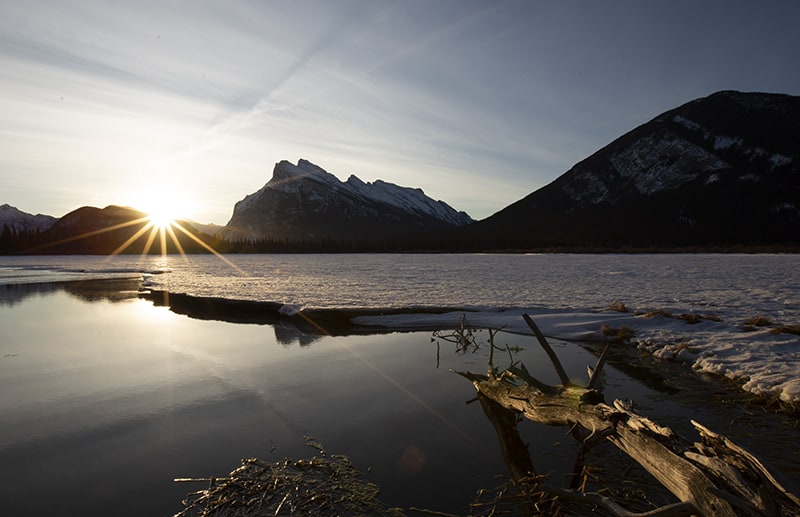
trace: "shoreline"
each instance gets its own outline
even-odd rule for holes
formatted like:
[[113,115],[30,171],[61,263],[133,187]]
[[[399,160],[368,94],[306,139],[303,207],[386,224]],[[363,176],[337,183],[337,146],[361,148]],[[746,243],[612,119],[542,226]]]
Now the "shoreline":
[[[531,334],[520,315],[528,312],[548,337],[580,343],[618,341],[622,346],[642,351],[658,360],[688,364],[696,370],[739,382],[743,390],[772,404],[776,401],[792,413],[800,403],[800,379],[795,375],[800,363],[800,342],[795,335],[779,332],[780,328],[791,331],[796,327],[793,321],[780,322],[773,317],[765,324],[747,322],[763,315],[744,306],[722,319],[700,304],[695,307],[638,304],[637,312],[617,311],[610,306],[594,306],[595,301],[581,309],[536,305],[502,307],[497,305],[449,306],[447,297],[432,298],[429,306],[410,305],[408,300],[393,307],[380,305],[357,307],[352,304],[370,293],[361,293],[341,306],[303,307],[278,302],[199,295],[171,291],[150,284],[149,276],[162,271],[142,271],[136,275],[129,269],[55,269],[56,276],[49,266],[36,266],[34,273],[45,272],[46,282],[26,284],[19,282],[0,286],[0,303],[14,304],[29,296],[52,289],[64,290],[84,300],[140,298],[191,318],[236,323],[280,326],[284,331],[312,336],[342,336],[456,329],[465,315],[472,328],[500,329],[511,334]],[[54,279],[62,273],[69,273],[60,281]],[[83,275],[90,276],[85,280],[74,280]]]
[[[319,336],[371,335],[456,329],[465,323],[474,329],[498,329],[511,334],[532,335],[520,316],[527,311],[521,308],[412,307],[406,308],[317,308],[298,309],[281,303],[174,294],[160,289],[139,292],[139,297],[191,318],[250,324],[288,325],[297,332]],[[707,341],[716,333],[731,332],[728,324],[714,317],[685,318],[686,314],[674,315],[661,311],[653,317],[648,314],[621,312],[609,307],[591,312],[581,311],[536,310],[531,314],[546,336],[582,346],[613,344],[620,354],[646,355],[648,368],[657,368],[662,365],[686,367],[696,375],[711,375],[723,383],[736,385],[744,400],[752,401],[765,409],[775,409],[790,416],[800,414],[800,407],[796,399],[797,379],[788,379],[788,384],[778,391],[769,386],[750,386],[754,377],[725,370],[723,359],[719,365],[713,362],[714,351],[704,352],[683,342],[654,343],[654,336],[663,339],[664,332],[696,332]],[[753,329],[750,333],[755,341],[767,339],[763,333],[770,331]],[[709,362],[707,367],[697,366]]]
[[[351,254],[452,254],[459,255],[482,254],[551,254],[602,255],[625,254],[635,255],[658,254],[721,254],[725,255],[736,254],[782,254],[795,255],[800,254],[800,244],[722,244],[716,245],[644,246],[631,245],[609,246],[581,245],[557,245],[531,246],[521,245],[510,247],[479,247],[457,246],[450,248],[425,247],[419,248],[401,248],[393,249],[384,245],[353,247],[349,245],[340,247],[310,246],[299,249],[295,245],[285,248],[249,250],[226,249],[211,251],[200,249],[185,253],[170,251],[165,254],[158,251],[152,251],[145,256],[151,257],[164,256],[178,257],[185,255],[208,255],[218,252],[225,255],[293,255],[326,254],[336,255]],[[31,249],[0,251],[0,256],[14,257],[27,256],[109,256],[109,252],[86,250],[68,251],[45,248],[41,250]],[[134,250],[123,250],[117,255],[128,256],[141,256],[142,252]]]
[[277,302],[198,296],[182,293],[171,293],[166,290],[144,289],[139,291],[138,297],[151,301],[155,306],[168,307],[172,312],[197,319],[249,324],[270,324],[289,323],[296,326],[298,330],[317,335],[340,336],[378,334],[405,331],[409,332],[435,330],[445,328],[454,328],[456,326],[422,325],[411,328],[402,326],[392,327],[358,324],[352,320],[361,317],[372,317],[418,315],[440,315],[456,312],[473,313],[478,311],[473,308],[444,307],[386,308],[310,308],[298,309],[289,305]]

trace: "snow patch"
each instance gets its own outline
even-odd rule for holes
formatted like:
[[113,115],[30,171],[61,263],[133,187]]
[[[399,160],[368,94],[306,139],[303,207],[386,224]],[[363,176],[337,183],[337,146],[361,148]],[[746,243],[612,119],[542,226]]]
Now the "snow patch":
[[23,212],[7,203],[0,206],[0,233],[6,227],[15,232],[27,232],[32,231],[41,232],[46,230],[52,226],[58,219],[51,216],[39,214],[35,215]]
[[773,168],[784,166],[792,163],[793,159],[791,156],[786,156],[779,154],[774,154],[770,159]]
[[573,311],[544,312],[540,309],[496,310],[489,309],[476,312],[453,312],[442,314],[413,314],[355,317],[352,322],[359,325],[403,329],[438,328],[457,328],[463,315],[473,327],[501,329],[509,333],[532,334],[522,318],[522,312],[527,312],[547,337],[566,340],[588,340],[611,341],[600,329],[604,326],[615,328],[627,327],[634,331],[633,344],[662,360],[688,363],[696,370],[742,381],[744,390],[759,395],[780,398],[783,402],[798,403],[800,399],[800,337],[789,334],[774,334],[769,327],[747,332],[735,322],[704,320],[692,325],[679,318],[655,317],[607,311],[597,312]]
[[707,134],[707,133],[700,124],[699,124],[677,114],[673,119],[673,121],[687,128],[694,131],[702,131]]
[[787,212],[791,212],[800,213],[800,209],[793,203],[787,202],[774,205],[770,210],[774,213]]
[[757,183],[761,180],[760,176],[756,174],[748,173],[749,174],[744,174],[739,176],[738,179],[740,182],[744,182]]
[[610,158],[611,163],[621,177],[632,179],[636,188],[640,193],[649,194],[665,190],[672,190],[687,182],[696,178],[698,170],[712,171],[730,167],[727,163],[697,146],[671,133],[665,135],[653,134],[645,137]]
[[571,181],[563,185],[562,189],[571,199],[579,201],[585,201],[595,204],[599,203],[606,199],[609,190],[606,184],[596,174],[591,171],[582,171],[573,177]]
[[719,135],[714,138],[713,148],[718,151],[728,150],[727,149],[733,146],[740,147],[743,143],[743,139],[740,137],[732,137],[723,135]]

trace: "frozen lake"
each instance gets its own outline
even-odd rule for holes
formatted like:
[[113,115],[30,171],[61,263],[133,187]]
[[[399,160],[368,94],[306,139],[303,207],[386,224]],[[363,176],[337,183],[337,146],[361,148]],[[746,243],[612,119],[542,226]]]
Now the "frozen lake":
[[29,282],[32,275],[68,275],[110,272],[170,271],[147,279],[152,287],[193,295],[278,302],[304,307],[409,307],[413,306],[574,309],[599,310],[619,299],[633,310],[712,311],[725,318],[757,314],[788,321],[800,321],[800,255],[666,254],[649,255],[600,255],[540,254],[536,255],[474,254],[295,254],[291,255],[232,255],[221,258],[211,255],[153,257],[119,256],[113,258],[77,256],[43,257],[0,257],[0,282]]
[[[296,254],[292,255],[206,255],[154,257],[0,257],[0,285],[55,280],[145,274],[144,284],[153,289],[202,297],[284,303],[290,313],[300,309],[430,308],[481,311],[469,318],[479,325],[526,332],[519,316],[524,310],[542,320],[548,336],[569,339],[599,339],[602,325],[631,328],[635,334],[630,344],[662,359],[679,359],[703,371],[742,381],[748,392],[800,404],[800,336],[774,332],[775,328],[800,326],[800,255],[765,254],[700,254],[608,255],[546,254],[529,255],[465,254]],[[451,326],[459,321],[459,312],[442,318],[360,319],[363,324],[409,329]],[[686,325],[684,320],[664,317],[646,318],[640,316],[653,311],[678,316],[703,317],[697,325]],[[626,317],[599,313],[618,300],[630,310]],[[748,322],[761,317],[767,324],[756,328]]]
[[[0,507],[12,514],[168,515],[178,510],[184,494],[203,487],[173,484],[172,478],[224,475],[249,456],[272,461],[313,456],[302,437],[313,436],[330,452],[349,455],[358,469],[381,488],[381,499],[392,505],[463,514],[479,488],[494,487],[505,470],[494,431],[477,404],[464,404],[475,395],[472,385],[448,369],[485,371],[487,350],[462,355],[443,343],[438,364],[430,332],[395,332],[377,335],[325,336],[304,334],[290,325],[250,325],[192,319],[138,297],[143,271],[149,284],[178,292],[277,301],[305,307],[468,306],[482,309],[468,317],[495,323],[519,307],[541,313],[543,327],[559,333],[559,324],[586,317],[636,318],[602,311],[617,298],[632,307],[719,313],[732,320],[753,312],[784,319],[796,316],[796,256],[600,256],[305,255],[299,256],[228,256],[247,276],[212,257],[150,259],[138,264],[138,257],[5,257],[0,260],[0,330],[0,411],[4,420],[0,432]],[[657,362],[634,347],[621,347],[611,361],[604,380],[606,398],[632,398],[642,413],[689,435],[691,417],[766,458],[797,483],[800,473],[796,420],[748,406],[737,389],[679,363]],[[560,429],[523,422],[521,433],[530,447],[537,471],[566,477],[578,446]],[[522,347],[514,356],[545,382],[557,381],[547,359],[531,337],[503,332],[497,342]],[[584,380],[586,364],[594,364],[600,345],[551,340],[570,374]],[[702,336],[726,328],[724,323],[709,322],[690,332]],[[696,291],[669,295],[668,282]],[[406,315],[391,325],[417,324]],[[559,283],[542,272],[561,270]],[[54,280],[117,279],[59,283]],[[754,342],[763,344],[766,338],[756,331]],[[715,270],[734,282],[713,278]],[[165,267],[172,272],[148,276]],[[501,304],[501,289],[510,293]]]

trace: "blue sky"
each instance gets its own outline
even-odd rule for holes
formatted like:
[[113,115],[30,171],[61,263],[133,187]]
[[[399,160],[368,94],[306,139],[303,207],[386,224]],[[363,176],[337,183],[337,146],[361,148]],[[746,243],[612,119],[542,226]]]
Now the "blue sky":
[[725,89],[800,94],[800,2],[790,1],[449,1],[338,0],[334,1],[55,1],[27,2],[0,0],[0,200],[28,212],[60,216],[83,205],[125,204],[143,208],[168,199],[197,221],[226,224],[235,202],[268,182],[275,161],[308,159],[342,179],[354,174],[366,181],[382,180],[419,188],[480,220],[554,180],[576,163],[629,130],[682,103]]

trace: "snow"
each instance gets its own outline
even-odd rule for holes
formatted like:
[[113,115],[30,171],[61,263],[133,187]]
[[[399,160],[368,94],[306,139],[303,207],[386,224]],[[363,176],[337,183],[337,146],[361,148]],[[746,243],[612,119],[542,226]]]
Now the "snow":
[[[284,316],[302,314],[303,309],[349,310],[368,309],[352,322],[367,327],[404,330],[431,330],[456,327],[464,314],[474,327],[502,328],[510,333],[531,334],[521,315],[527,312],[547,336],[555,339],[611,342],[613,346],[634,347],[660,360],[683,362],[697,370],[738,380],[746,391],[800,404],[800,335],[773,332],[774,327],[800,325],[800,255],[696,254],[609,255],[553,254],[536,255],[360,254],[328,256],[322,255],[248,255],[230,256],[239,269],[232,269],[214,256],[154,257],[143,260],[139,257],[0,257],[0,294],[2,285],[144,275],[146,287],[202,297],[280,302]],[[630,329],[634,332],[628,341],[616,344],[600,330],[604,327]],[[413,309],[421,314],[375,315],[378,309]],[[621,300],[631,311],[617,312],[605,309],[615,300]],[[693,324],[678,317],[684,314],[706,316]],[[759,316],[770,320],[766,326],[754,326],[753,318]],[[444,315],[425,311],[425,307],[443,309]]]
[[673,119],[673,121],[691,130],[696,131],[702,131],[706,134],[708,134],[701,125],[684,117],[680,115],[676,115]]
[[738,177],[738,181],[743,182],[747,182],[756,183],[760,182],[761,178],[759,175],[751,173],[746,173],[748,174],[743,174]]
[[371,183],[365,182],[353,174],[344,183],[321,167],[301,158],[296,166],[285,160],[276,164],[272,179],[256,193],[247,196],[237,204],[235,210],[240,211],[249,208],[253,203],[257,203],[265,189],[274,189],[286,193],[296,193],[301,188],[307,188],[308,181],[319,184],[324,190],[310,192],[309,197],[320,202],[324,199],[323,193],[336,192],[350,195],[368,201],[399,208],[408,213],[431,216],[456,225],[463,225],[472,222],[471,218],[463,212],[458,212],[444,202],[431,199],[420,189],[400,186],[380,180]]
[[34,215],[23,212],[7,203],[0,206],[0,233],[6,225],[14,231],[19,232],[32,231],[45,231],[57,221],[55,217],[39,214]]
[[[649,195],[657,192],[673,190],[696,178],[699,172],[711,173],[715,171],[730,168],[729,164],[700,147],[672,133],[652,133],[641,138],[610,156],[609,161],[614,175],[600,174],[592,169],[578,170],[562,188],[571,199],[595,204],[607,201],[614,201],[613,196],[619,194],[620,188],[611,186],[614,181],[622,180],[626,183],[630,182],[639,193]],[[665,156],[675,159],[665,160]]]
[[489,309],[473,312],[451,312],[443,314],[414,314],[355,317],[353,322],[360,325],[401,329],[428,329],[457,327],[464,315],[472,326],[483,328],[497,328],[507,332],[519,334],[533,334],[522,318],[522,313],[528,313],[547,337],[575,341],[604,341],[616,346],[631,346],[617,343],[600,331],[604,325],[616,329],[626,326],[635,332],[631,344],[659,359],[689,363],[695,370],[742,381],[744,390],[758,395],[779,397],[783,402],[800,403],[800,337],[792,334],[775,334],[769,327],[749,330],[735,324],[722,321],[702,320],[698,323],[691,324],[680,318],[608,311],[592,312],[548,311],[532,308],[500,311]]
[[337,178],[320,167],[306,160],[300,159],[296,166],[285,160],[276,164],[273,173],[273,178],[268,182],[267,187],[281,190],[285,192],[296,192],[298,187],[301,185],[300,179],[311,180],[333,190],[337,190],[342,187],[342,183]]
[[425,195],[422,189],[405,187],[379,180],[372,183],[363,181],[352,174],[345,184],[362,197],[400,208],[408,212],[434,216],[438,219],[459,225],[467,224],[473,220],[462,212],[457,212],[451,207],[442,201],[435,201]]
[[[636,189],[643,194],[650,194],[665,190],[672,190],[695,178],[698,170],[711,171],[730,167],[727,163],[697,146],[673,134],[653,134],[645,137],[610,158],[611,163],[621,177],[633,179]],[[662,156],[676,156],[676,160],[664,160]]]
[[792,163],[793,160],[792,157],[779,154],[774,154],[770,159],[773,165],[773,169],[776,167],[780,167]]
[[733,137],[722,135],[715,136],[713,146],[716,151],[725,150],[733,146],[740,146],[744,143],[741,137]]

